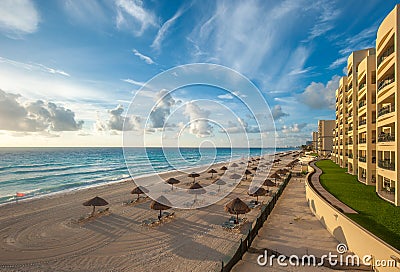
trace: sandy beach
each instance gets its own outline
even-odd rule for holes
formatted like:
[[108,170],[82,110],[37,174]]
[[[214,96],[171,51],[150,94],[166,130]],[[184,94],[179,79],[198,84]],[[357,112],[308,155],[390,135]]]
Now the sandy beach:
[[[251,178],[240,183],[226,198],[213,205],[198,209],[172,209],[176,217],[156,227],[142,226],[142,220],[157,217],[158,212],[149,208],[151,199],[147,198],[134,205],[124,205],[122,203],[136,198],[130,192],[135,185],[130,181],[117,183],[61,194],[0,206],[1,219],[0,224],[0,271],[219,271],[222,260],[227,261],[236,249],[241,238],[246,233],[259,212],[259,207],[245,215],[248,221],[237,231],[227,231],[220,225],[232,216],[224,211],[224,205],[237,196],[247,203],[255,199],[247,194]],[[100,196],[109,202],[110,212],[94,220],[82,223],[76,223],[79,218],[90,213],[92,207],[84,207],[81,203],[95,196]],[[161,175],[164,179],[177,176],[181,181],[182,189],[193,181],[186,174],[171,172]],[[282,162],[273,166],[272,173],[293,160],[292,154],[281,158]],[[202,173],[198,179],[203,186],[212,182],[208,173]],[[258,199],[266,204],[271,197],[264,196]],[[217,169],[226,164],[220,163],[212,167]],[[264,178],[269,174],[261,171],[260,176]],[[217,175],[223,173],[219,169]],[[276,190],[276,186],[269,189]]]

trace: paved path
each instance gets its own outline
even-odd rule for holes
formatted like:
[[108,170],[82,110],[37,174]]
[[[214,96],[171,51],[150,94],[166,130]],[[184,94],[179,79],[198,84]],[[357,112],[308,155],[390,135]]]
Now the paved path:
[[319,179],[321,174],[322,174],[322,170],[315,165],[315,162],[311,162],[309,166],[313,167],[316,172],[311,176],[311,180],[310,182],[316,191],[327,201],[333,206],[341,211],[341,212],[349,214],[357,214],[357,212],[352,209],[336,198],[325,189],[321,184]]
[[305,177],[299,178],[292,178],[288,185],[268,219],[260,230],[249,251],[243,256],[243,260],[238,263],[232,270],[236,272],[243,271],[247,272],[254,271],[334,271],[326,267],[295,267],[293,266],[281,267],[275,261],[273,266],[259,266],[257,263],[257,257],[266,249],[272,250],[288,256],[294,254],[301,257],[306,254],[312,254],[319,257],[330,252],[335,255],[338,243],[322,225],[311,212],[307,204],[305,193]]

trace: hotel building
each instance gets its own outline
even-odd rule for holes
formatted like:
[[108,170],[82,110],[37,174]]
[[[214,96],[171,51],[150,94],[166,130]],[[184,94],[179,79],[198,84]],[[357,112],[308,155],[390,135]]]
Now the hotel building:
[[348,148],[348,141],[347,137],[348,133],[348,123],[347,119],[348,115],[347,104],[347,88],[348,90],[347,81],[347,76],[341,78],[339,83],[339,87],[336,91],[336,115],[335,133],[334,137],[335,141],[335,156],[336,162],[339,166],[343,168],[347,168]]
[[358,175],[358,180],[368,185],[375,185],[376,179],[376,109],[376,59],[375,50],[370,50],[368,55],[358,64],[357,83],[358,88],[357,111],[353,118],[358,124],[357,132],[353,130],[353,138],[358,139],[357,154],[358,159],[357,162],[358,168],[356,172]]
[[314,151],[318,152],[318,132],[314,131],[313,133],[312,131],[312,147]]
[[[358,83],[358,66],[365,57],[375,54],[375,49],[371,48],[352,52],[348,58],[347,67],[348,74],[347,77],[347,83],[348,87],[346,95],[342,98],[346,100],[347,106],[347,114],[348,118],[341,121],[348,126],[348,139],[344,143],[348,148],[347,160],[348,166],[348,172],[354,175],[358,175],[358,128],[359,124],[358,113],[358,108],[365,106],[360,102],[359,104],[358,93],[359,88]],[[362,124],[366,121],[362,121],[361,124]]]
[[400,207],[400,188],[399,184],[400,172],[399,162],[400,158],[400,142],[397,136],[400,126],[400,115],[398,91],[400,87],[398,83],[400,64],[400,42],[399,38],[400,18],[400,5],[396,5],[383,21],[378,29],[376,43],[376,50],[372,48],[353,52],[349,57],[347,65],[348,76],[341,78],[336,94],[336,125],[333,133],[334,143],[332,160],[343,168],[348,168],[349,173],[357,176],[358,180],[366,184],[375,186],[377,194],[382,198]]
[[400,207],[399,164],[400,159],[399,156],[400,144],[398,136],[400,122],[399,107],[399,98],[398,91],[400,87],[398,83],[399,75],[400,56],[399,45],[399,33],[400,17],[399,4],[394,8],[383,21],[378,29],[376,43],[376,53],[377,57],[376,64],[377,96],[376,107],[377,112],[376,127],[376,133],[377,141],[376,145],[377,155],[377,169],[376,167],[377,183],[376,188],[378,195]]
[[333,143],[333,136],[332,132],[335,126],[335,120],[319,120],[318,123],[318,154],[321,156],[325,157],[330,155],[332,151]]

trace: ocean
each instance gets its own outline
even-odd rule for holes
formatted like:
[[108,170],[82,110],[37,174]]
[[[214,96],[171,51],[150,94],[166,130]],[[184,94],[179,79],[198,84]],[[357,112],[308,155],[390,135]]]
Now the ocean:
[[122,148],[0,148],[0,203],[15,201],[15,196],[17,192],[25,194],[25,199],[70,190],[75,190],[123,180],[130,177],[127,165],[128,164],[134,177],[153,173],[169,171],[178,168],[187,168],[236,159],[243,157],[271,154],[278,152],[293,150],[293,148],[268,148],[264,149],[256,148],[247,149],[243,148],[219,148],[215,149],[209,148],[181,148],[177,149],[169,148],[147,148],[146,150],[138,148],[129,148],[125,153],[127,160],[125,164],[124,152]]

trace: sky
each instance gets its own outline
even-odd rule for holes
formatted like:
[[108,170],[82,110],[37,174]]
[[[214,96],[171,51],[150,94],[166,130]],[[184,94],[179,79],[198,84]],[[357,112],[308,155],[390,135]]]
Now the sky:
[[[327,1],[323,0],[259,1],[201,1],[75,0],[63,1],[1,0],[0,8],[0,146],[121,146],[127,136],[131,145],[141,142],[149,146],[196,146],[200,145],[229,146],[233,141],[242,146],[274,146],[282,147],[300,145],[311,139],[311,132],[316,130],[318,119],[334,119],[335,90],[344,71],[348,55],[353,51],[375,46],[376,31],[384,18],[395,6],[396,1]],[[176,78],[193,77],[184,66],[202,62],[210,66],[207,72],[216,78],[201,77],[205,81],[218,78],[222,87],[206,85],[182,86],[172,91],[169,84]],[[165,78],[154,85],[150,83],[161,76]],[[201,65],[191,70],[192,74],[203,69]]]

